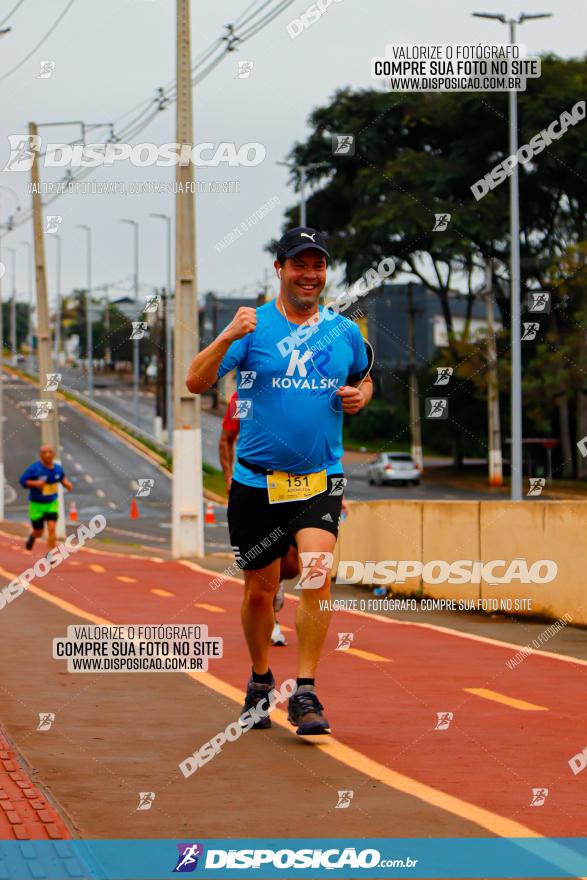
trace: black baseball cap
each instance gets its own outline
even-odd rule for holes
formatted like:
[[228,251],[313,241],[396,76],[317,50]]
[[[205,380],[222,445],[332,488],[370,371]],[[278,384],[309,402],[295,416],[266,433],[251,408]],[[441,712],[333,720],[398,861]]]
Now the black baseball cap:
[[277,259],[281,260],[294,257],[299,253],[309,248],[314,248],[324,253],[328,259],[330,258],[325,235],[318,230],[308,227],[297,227],[287,231],[280,240],[277,246]]

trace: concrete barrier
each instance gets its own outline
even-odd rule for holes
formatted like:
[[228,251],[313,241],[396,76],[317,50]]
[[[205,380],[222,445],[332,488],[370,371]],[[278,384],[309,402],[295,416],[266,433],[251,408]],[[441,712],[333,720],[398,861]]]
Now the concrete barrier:
[[542,559],[554,560],[558,567],[557,575],[551,582],[522,584],[518,581],[494,586],[482,581],[482,595],[514,600],[521,596],[530,598],[532,605],[531,613],[557,619],[567,612],[576,624],[587,624],[587,544],[585,540],[587,533],[587,501],[546,501],[537,503],[501,502],[480,502],[481,559],[525,559],[528,565]]
[[[479,503],[474,501],[432,501],[422,502],[423,532],[423,552],[422,561],[426,563],[436,560],[445,560],[449,562],[460,560],[477,560],[483,558],[480,554]],[[433,584],[424,579],[422,585],[424,594],[433,598],[476,599],[481,598],[481,585],[476,583],[456,584],[448,584],[444,582]]]
[[[334,562],[334,572],[341,561],[380,562],[387,560],[418,560],[424,563],[442,559],[449,564],[458,560],[504,560],[504,564],[495,568],[495,583],[490,583],[478,577],[479,583],[452,584],[447,581],[432,583],[417,577],[409,579],[403,584],[389,584],[394,593],[405,594],[421,593],[432,598],[498,600],[498,610],[557,619],[564,614],[570,615],[574,624],[587,625],[587,541],[587,501],[539,501],[533,502],[487,501],[390,501],[354,502],[348,519],[342,524]],[[540,560],[552,560],[557,566],[556,576],[547,583],[524,583],[518,579],[502,584],[497,582],[516,558],[521,571]],[[547,576],[546,566],[533,572],[541,577]],[[371,587],[377,586],[363,577],[362,582]]]
[[[371,501],[353,503],[350,508],[350,515],[342,526],[334,562],[336,571],[339,561],[355,560],[364,562],[394,559],[417,560],[422,558],[422,503],[417,501]],[[408,578],[404,584],[394,585],[394,591],[407,594],[418,593],[421,588],[421,578]]]

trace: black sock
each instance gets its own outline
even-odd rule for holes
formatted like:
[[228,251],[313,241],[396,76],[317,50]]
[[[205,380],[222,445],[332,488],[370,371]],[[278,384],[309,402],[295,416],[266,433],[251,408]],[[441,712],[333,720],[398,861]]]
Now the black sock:
[[310,686],[314,687],[315,683],[315,678],[297,678],[296,683],[298,688],[302,686]]
[[273,677],[270,669],[268,669],[266,673],[262,674],[257,674],[253,668],[252,673],[253,682],[258,684],[262,684],[271,685],[273,682]]

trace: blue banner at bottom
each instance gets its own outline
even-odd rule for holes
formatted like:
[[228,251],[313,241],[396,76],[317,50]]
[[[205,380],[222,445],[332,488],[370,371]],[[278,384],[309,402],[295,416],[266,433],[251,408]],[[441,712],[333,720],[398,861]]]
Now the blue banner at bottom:
[[159,880],[183,874],[201,878],[293,878],[380,878],[538,878],[587,877],[587,838],[491,838],[461,839],[448,838],[354,839],[185,839],[179,840],[96,840],[0,842],[0,880],[116,880]]

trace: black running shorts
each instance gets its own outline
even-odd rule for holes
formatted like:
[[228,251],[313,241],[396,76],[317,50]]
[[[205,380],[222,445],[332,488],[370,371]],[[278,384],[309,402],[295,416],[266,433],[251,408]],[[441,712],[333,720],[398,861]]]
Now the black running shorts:
[[250,570],[260,569],[286,554],[291,546],[296,546],[295,535],[302,528],[319,528],[337,536],[341,511],[343,474],[328,475],[326,491],[307,500],[270,504],[266,488],[249,487],[232,479],[227,515],[232,548],[239,568]]

